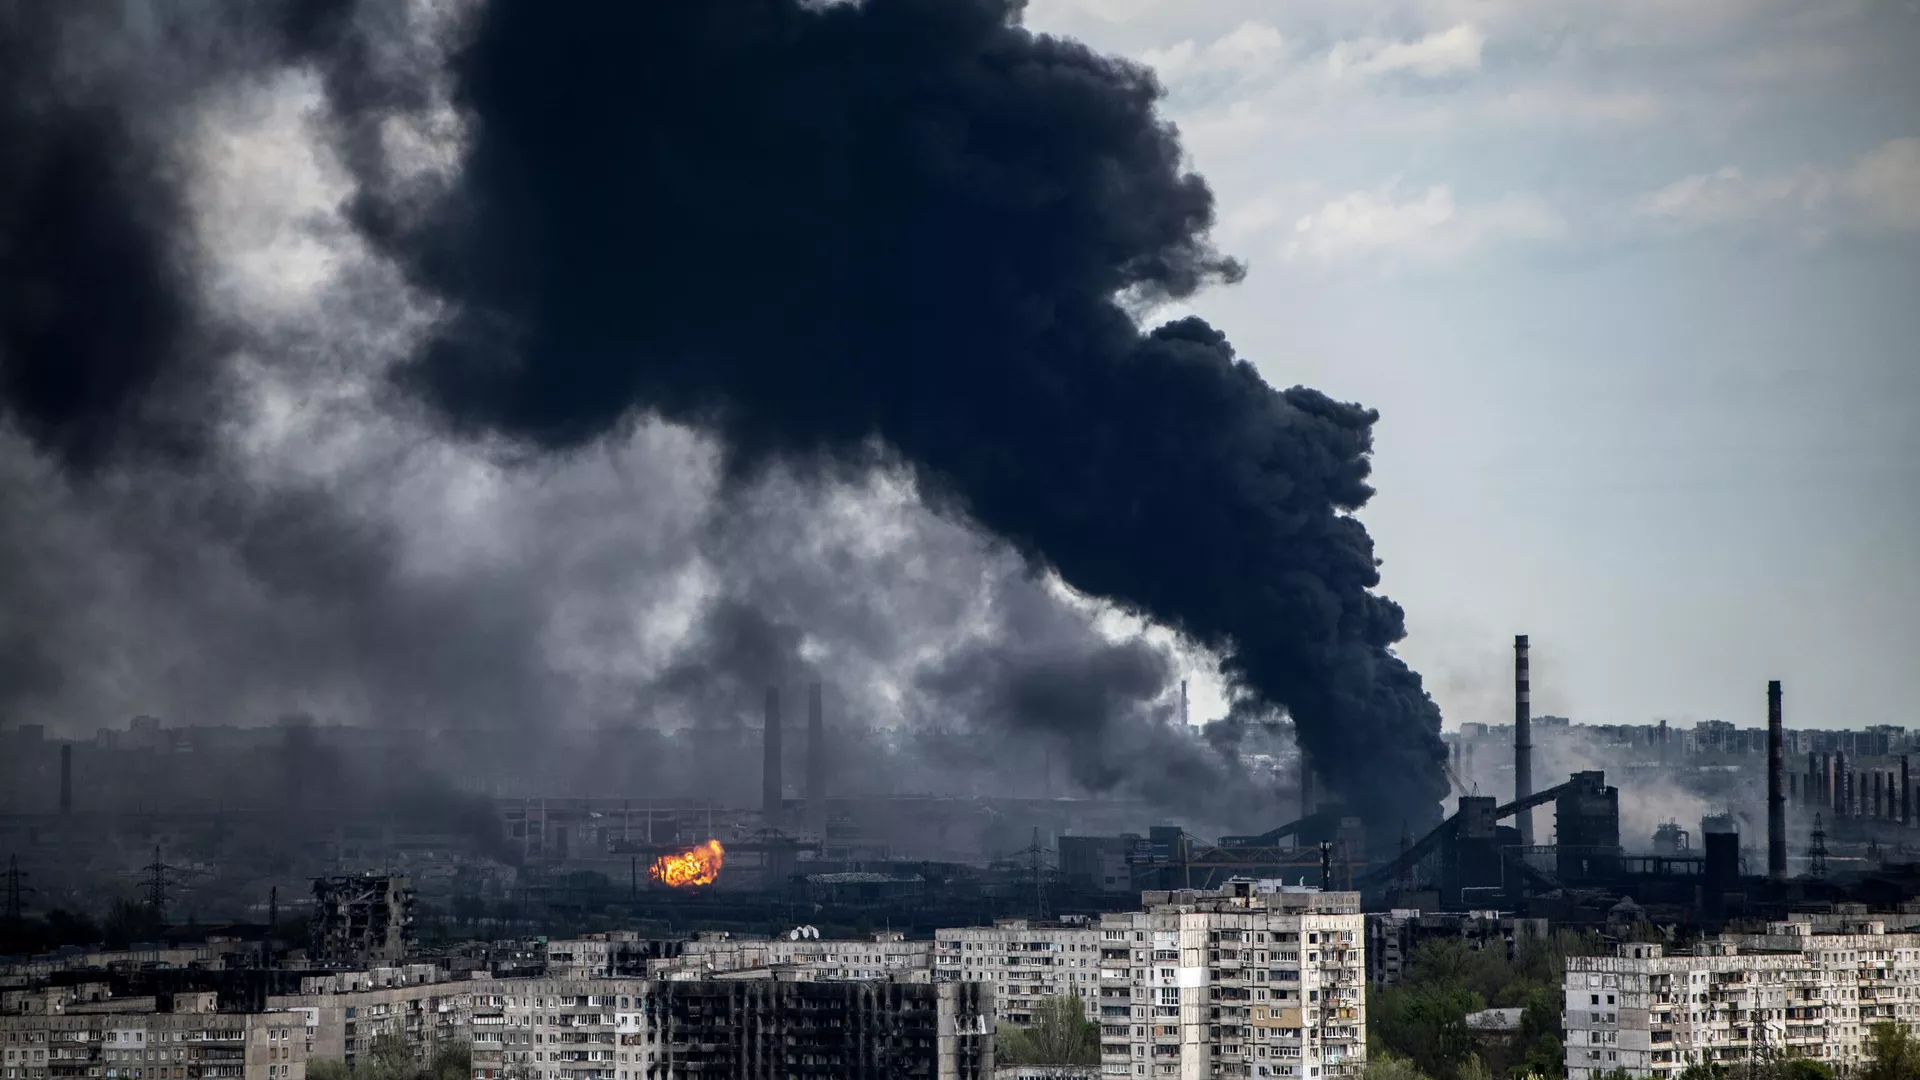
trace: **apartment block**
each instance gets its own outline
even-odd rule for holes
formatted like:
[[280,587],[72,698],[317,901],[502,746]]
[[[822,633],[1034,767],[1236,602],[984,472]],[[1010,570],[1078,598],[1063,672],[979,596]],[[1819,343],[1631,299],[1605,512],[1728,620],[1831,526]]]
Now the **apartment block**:
[[359,874],[315,879],[311,953],[316,964],[356,969],[398,963],[406,958],[413,945],[415,892],[407,877],[375,874]]
[[1357,1074],[1365,1068],[1365,929],[1359,894],[1283,886],[1276,882],[1233,881],[1220,891],[1145,892],[1142,912],[1103,915],[1099,925],[1100,975],[1098,996],[1103,1075],[1201,1080],[1229,1077],[1288,1077],[1306,1080]]
[[222,1013],[215,1010],[215,994],[179,994],[167,1012],[159,1012],[154,998],[68,1004],[49,1010],[0,1017],[0,1078],[7,1080],[66,1080],[71,1077],[113,1080],[305,1080],[307,1053],[303,1017],[291,1012]]
[[298,994],[269,995],[268,1009],[299,1015],[306,1052],[310,1058],[340,1060],[352,1067],[366,1059],[381,1036],[404,1038],[418,1062],[428,1063],[439,1049],[465,1038],[471,983],[444,979],[443,973],[430,964],[306,977]]
[[1001,919],[992,927],[946,929],[936,930],[933,955],[934,978],[941,981],[987,982],[995,988],[996,1021],[1024,1025],[1032,1023],[1034,1006],[1045,997],[1075,995],[1081,997],[1090,1019],[1098,1019],[1100,975],[1099,948],[1100,932],[1084,921],[1073,923],[1041,923],[1020,919]]
[[472,1024],[474,1080],[492,1080],[511,1075],[543,1080],[678,1080],[685,1077],[724,1076],[749,1080],[805,1078],[824,1080],[980,1080],[993,1074],[991,986],[881,980],[859,982],[815,979],[807,971],[762,972],[755,977],[697,980],[541,980],[477,981],[474,985]]
[[1891,1020],[1913,1028],[1920,1023],[1920,934],[1888,932],[1883,920],[1841,925],[1798,920],[1770,924],[1765,934],[1725,935],[1679,955],[1652,944],[1622,944],[1614,955],[1568,958],[1565,980],[1566,1059],[1568,1080],[1587,1080],[1618,1068],[1635,1076],[1674,1077],[1693,1064],[1733,1065],[1791,1055],[1823,1061],[1843,1074],[1860,1067],[1871,1027]]
[[1523,918],[1497,911],[1427,912],[1411,909],[1397,909],[1384,913],[1366,914],[1367,939],[1366,960],[1369,980],[1377,989],[1397,985],[1419,944],[1432,940],[1459,940],[1475,951],[1494,949],[1512,962],[1527,940],[1545,940],[1550,933],[1548,920]]
[[879,932],[866,939],[839,940],[805,936],[767,939],[736,939],[724,933],[710,932],[684,944],[678,956],[650,960],[646,966],[648,976],[658,979],[696,979],[759,971],[785,970],[804,971],[807,978],[823,981],[853,981],[875,979],[930,982],[934,942],[906,940],[899,932]]

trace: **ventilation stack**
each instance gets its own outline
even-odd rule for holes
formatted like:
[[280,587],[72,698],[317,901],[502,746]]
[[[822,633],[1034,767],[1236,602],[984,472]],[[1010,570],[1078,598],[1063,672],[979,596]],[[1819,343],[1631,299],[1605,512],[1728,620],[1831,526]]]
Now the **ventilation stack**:
[[782,777],[782,752],[778,688],[768,688],[765,701],[763,784],[763,816],[768,827],[776,827],[781,819],[783,786]]
[[1913,790],[1910,771],[1910,756],[1903,754],[1901,758],[1900,776],[1901,780],[1900,818],[1903,826],[1911,827],[1913,823]]
[[1768,682],[1768,874],[1773,881],[1785,881],[1787,874],[1787,846],[1785,816],[1785,754],[1782,709],[1781,684],[1778,680]]
[[[1529,649],[1527,635],[1522,634],[1515,637],[1515,726],[1514,742],[1515,762],[1515,802],[1524,800],[1532,794],[1531,773],[1530,704]],[[1533,846],[1532,810],[1522,810],[1516,816],[1520,845],[1527,847]]]
[[806,758],[805,795],[808,831],[824,840],[827,822],[826,791],[826,753],[821,684],[816,682],[809,686],[808,737]]
[[62,743],[60,753],[59,812],[64,815],[72,812],[72,743]]

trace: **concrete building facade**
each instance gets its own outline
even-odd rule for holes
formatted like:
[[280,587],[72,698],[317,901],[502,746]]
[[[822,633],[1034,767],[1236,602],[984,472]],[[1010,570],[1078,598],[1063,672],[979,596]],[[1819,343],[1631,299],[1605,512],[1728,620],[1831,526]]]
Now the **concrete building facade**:
[[867,939],[822,939],[814,937],[759,939],[735,939],[723,933],[707,933],[684,945],[679,956],[648,961],[647,976],[658,979],[697,979],[732,973],[777,969],[806,972],[805,978],[823,981],[854,981],[872,979],[930,982],[934,942],[906,940],[899,932],[880,932]]
[[1283,887],[1276,883],[1237,881],[1216,892],[1182,891],[1143,894],[1144,912],[1103,915],[1099,927],[1100,964],[1099,999],[1103,1075],[1201,1080],[1229,1077],[1283,1077],[1309,1080],[1357,1074],[1365,1069],[1365,927],[1358,893]]
[[410,878],[372,873],[318,878],[313,885],[312,957],[318,964],[354,968],[401,963],[409,954],[413,943],[415,894]]
[[993,1073],[991,987],[886,980],[846,981],[812,979],[805,971],[763,972],[754,977],[698,980],[542,980],[476,981],[472,989],[473,1077],[478,1080],[526,1077],[536,1080],[677,1080],[682,1077],[725,1076],[754,1080],[797,1077],[842,1080],[983,1080]]
[[1366,962],[1369,981],[1378,989],[1397,985],[1420,943],[1431,940],[1458,940],[1477,951],[1491,948],[1499,951],[1511,962],[1528,940],[1546,940],[1550,933],[1548,920],[1521,918],[1497,911],[1427,912],[1410,909],[1397,909],[1383,913],[1372,913],[1365,915],[1367,932]]
[[50,1011],[0,1016],[0,1079],[22,1080],[304,1080],[308,1055],[303,1017],[292,1012],[224,1013],[215,1010],[215,994],[179,995],[170,1012],[156,1012],[154,999],[126,999],[111,1003],[75,1005]]
[[1038,923],[1023,919],[1001,919],[992,927],[974,927],[937,930],[933,944],[934,978],[943,981],[981,981],[995,986],[996,1021],[1025,1026],[1033,1021],[1033,1008],[1046,997],[1075,995],[1082,999],[1089,1019],[1099,1019],[1100,931],[1088,924]]
[[1836,926],[1797,920],[1771,924],[1766,934],[1724,935],[1683,955],[1670,954],[1657,944],[1625,944],[1609,956],[1569,957],[1564,980],[1567,1080],[1587,1080],[1618,1068],[1636,1076],[1674,1078],[1693,1064],[1729,1065],[1797,1055],[1826,1063],[1844,1075],[1863,1064],[1870,1028],[1885,1021],[1920,1027],[1920,934],[1887,932],[1883,921]]

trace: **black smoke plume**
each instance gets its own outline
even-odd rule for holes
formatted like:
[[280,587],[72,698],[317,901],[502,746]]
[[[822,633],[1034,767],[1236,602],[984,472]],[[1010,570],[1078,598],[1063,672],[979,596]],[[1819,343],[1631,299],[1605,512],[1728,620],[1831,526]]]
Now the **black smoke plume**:
[[[1443,791],[1438,709],[1391,647],[1405,635],[1401,609],[1371,591],[1380,580],[1370,538],[1352,514],[1367,502],[1372,412],[1303,388],[1275,391],[1208,325],[1189,319],[1141,334],[1129,309],[1237,277],[1241,269],[1208,244],[1214,203],[1202,179],[1184,171],[1177,134],[1154,112],[1160,89],[1149,71],[1019,27],[1016,0],[677,0],[580,8],[526,0],[493,0],[452,62],[457,102],[473,126],[470,151],[452,195],[424,204],[356,151],[358,222],[452,313],[401,375],[460,430],[507,433],[553,449],[579,446],[647,412],[716,430],[737,476],[769,461],[858,456],[877,438],[903,455],[940,504],[985,526],[1077,588],[1164,623],[1217,651],[1236,686],[1290,713],[1320,775],[1382,822],[1431,820]],[[349,48],[328,74],[342,133],[364,132],[385,99]]]
[[117,458],[196,460],[206,451],[229,394],[219,363],[219,331],[201,319],[195,299],[196,253],[191,249],[177,150],[199,96],[211,87],[300,59],[318,38],[309,24],[333,24],[351,7],[340,0],[112,0],[65,0],[53,4],[8,0],[0,5],[0,257],[0,422],[11,422],[70,469],[86,475]]

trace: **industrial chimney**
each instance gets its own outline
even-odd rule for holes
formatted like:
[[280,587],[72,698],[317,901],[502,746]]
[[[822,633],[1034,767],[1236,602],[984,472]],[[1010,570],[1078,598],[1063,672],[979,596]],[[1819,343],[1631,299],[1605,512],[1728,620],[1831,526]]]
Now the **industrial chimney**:
[[1913,793],[1910,771],[1910,756],[1903,754],[1901,758],[1901,782],[1900,815],[1902,824],[1909,827],[1912,825]]
[[1768,874],[1773,881],[1785,881],[1787,874],[1787,848],[1784,793],[1785,757],[1781,691],[1781,684],[1778,680],[1768,682]]
[[[1529,647],[1527,635],[1522,634],[1515,637],[1515,729],[1514,740],[1515,762],[1515,802],[1524,800],[1532,794],[1531,771]],[[1532,810],[1521,810],[1516,818],[1521,846],[1533,845]]]
[[765,705],[763,783],[763,816],[768,827],[776,827],[781,819],[783,786],[782,777],[782,751],[778,689],[769,687],[766,693]]
[[821,684],[816,681],[809,686],[808,735],[806,757],[805,794],[807,830],[824,839],[827,821],[826,796],[826,753]]
[[62,743],[60,754],[60,771],[59,810],[62,815],[72,812],[72,743]]

